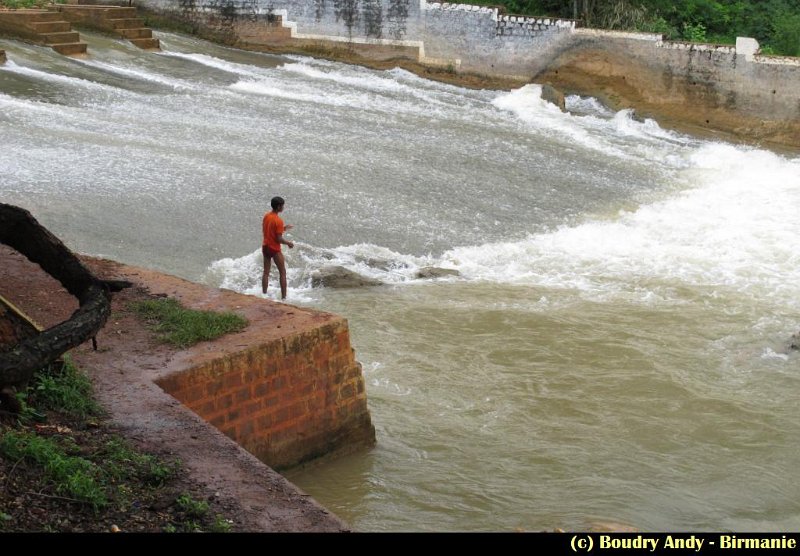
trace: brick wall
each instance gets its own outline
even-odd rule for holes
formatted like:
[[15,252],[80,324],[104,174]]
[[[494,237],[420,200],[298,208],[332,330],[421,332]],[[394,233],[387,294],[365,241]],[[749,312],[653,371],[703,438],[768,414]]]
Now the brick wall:
[[284,469],[325,454],[349,451],[375,443],[375,434],[367,408],[365,387],[360,364],[355,360],[346,320],[339,319],[322,326],[305,330],[196,366],[185,372],[159,380],[159,386],[190,408],[211,424],[273,468]]

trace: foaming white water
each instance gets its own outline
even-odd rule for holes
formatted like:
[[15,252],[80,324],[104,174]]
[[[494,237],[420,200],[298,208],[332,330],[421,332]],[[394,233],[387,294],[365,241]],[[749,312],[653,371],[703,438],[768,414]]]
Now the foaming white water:
[[[378,280],[387,284],[403,284],[413,281],[419,269],[432,264],[433,258],[424,256],[420,257],[399,253],[387,248],[370,244],[357,244],[329,249],[316,247],[300,242],[295,242],[295,248],[283,250],[287,261],[287,279],[289,290],[294,294],[308,293],[311,289],[311,277],[314,272],[324,267],[341,266],[362,276]],[[240,258],[226,258],[215,261],[210,266],[202,278],[206,283],[244,293],[258,295],[261,290],[261,275],[263,268],[263,258],[259,249]],[[273,280],[277,279],[277,272],[273,270]]]
[[29,100],[23,100],[0,92],[0,105],[4,109],[0,113],[0,117],[7,115],[12,108],[19,114],[24,116],[30,113],[40,113],[55,114],[60,111],[60,107],[48,103]]
[[582,97],[578,95],[569,95],[565,97],[565,106],[568,111],[581,114],[607,117],[611,117],[615,114],[594,97]]
[[255,78],[263,77],[264,73],[257,71],[254,66],[227,61],[210,55],[190,53],[163,51],[158,54],[162,56],[177,58],[192,61],[211,68],[224,71],[238,75]]
[[[800,160],[788,160],[772,153],[710,143],[692,155],[685,173],[697,186],[669,199],[620,214],[611,221],[593,221],[547,233],[533,235],[522,241],[453,248],[438,259],[403,254],[368,243],[327,249],[305,246],[288,255],[292,260],[289,284],[298,291],[310,288],[310,273],[323,266],[338,265],[389,284],[415,283],[415,275],[421,266],[432,265],[457,269],[467,279],[580,290],[584,296],[600,299],[618,296],[648,304],[670,301],[675,283],[733,290],[742,295],[772,298],[778,303],[800,308],[800,216]],[[209,273],[223,286],[249,293],[257,288],[261,270],[261,255],[257,251],[241,258],[214,262]]]
[[[663,162],[670,144],[687,145],[693,143],[691,139],[663,129],[653,120],[636,121],[632,110],[623,110],[614,114],[600,105],[595,99],[584,100],[579,97],[569,97],[569,101],[565,103],[568,108],[577,108],[578,114],[564,114],[554,105],[541,98],[541,86],[531,84],[498,96],[493,101],[494,106],[515,114],[523,124],[536,131],[557,140],[580,145],[607,155],[626,160],[635,160],[643,157],[649,160]],[[631,140],[635,141],[632,149]]]
[[125,67],[118,65],[90,59],[84,60],[79,59],[78,62],[91,67],[115,74],[140,80],[156,83],[170,87],[176,90],[194,90],[198,88],[193,83],[159,74],[131,67]]
[[445,104],[420,89],[405,84],[398,80],[396,74],[386,72],[387,77],[378,76],[373,72],[346,73],[336,69],[336,66],[324,66],[320,67],[308,60],[296,63],[283,65],[279,71],[296,74],[308,78],[330,82],[334,83],[339,86],[352,87],[383,94],[400,94],[416,98],[432,104]]
[[570,124],[569,119],[565,117],[556,106],[542,99],[540,85],[526,85],[518,89],[500,95],[492,102],[496,107],[514,113],[522,122],[531,126],[540,132],[555,135],[594,150],[599,150],[608,155],[620,158],[630,158],[629,154],[592,135],[587,128]]
[[[666,200],[643,206],[631,212],[621,212],[612,220],[596,220],[528,237],[524,240],[454,248],[437,257],[407,255],[369,243],[324,249],[303,245],[286,255],[290,261],[290,287],[302,292],[310,288],[310,273],[324,266],[337,265],[392,285],[417,283],[416,274],[421,267],[431,265],[459,270],[464,279],[580,290],[584,296],[600,300],[621,296],[630,301],[648,304],[675,301],[671,292],[676,284],[722,288],[748,296],[772,298],[777,303],[800,308],[800,213],[800,159],[788,160],[770,152],[709,143],[688,158],[684,179],[698,185]],[[206,278],[213,283],[247,293],[258,290],[262,265],[259,251],[238,259],[224,259],[213,263]]]
[[401,114],[418,115],[423,114],[432,118],[442,115],[442,103],[423,93],[410,94],[402,97],[390,95],[391,88],[379,85],[381,78],[366,78],[360,86],[354,86],[361,78],[333,75],[324,81],[317,82],[297,79],[286,79],[287,72],[277,73],[240,80],[229,87],[233,91],[287,100],[295,102],[354,109],[364,112],[376,112],[390,115]]
[[295,101],[341,107],[367,108],[369,104],[369,97],[363,94],[341,95],[328,95],[307,92],[301,87],[296,88],[288,87],[284,84],[275,82],[271,80],[244,80],[230,85],[230,89],[235,91]]
[[441,258],[472,279],[573,288],[600,295],[637,291],[645,299],[653,293],[649,284],[652,280],[731,288],[745,295],[776,297],[778,301],[800,307],[800,197],[800,160],[788,160],[766,151],[750,150],[727,145],[709,144],[692,155],[686,177],[698,186],[665,201],[641,207],[633,212],[622,212],[614,221],[595,221],[531,237],[523,241],[453,249]]
[[10,60],[0,66],[0,71],[6,71],[35,78],[41,80],[67,86],[84,88],[107,92],[119,92],[117,88],[107,85],[76,77],[57,74],[47,72],[24,66],[18,65],[14,62]]

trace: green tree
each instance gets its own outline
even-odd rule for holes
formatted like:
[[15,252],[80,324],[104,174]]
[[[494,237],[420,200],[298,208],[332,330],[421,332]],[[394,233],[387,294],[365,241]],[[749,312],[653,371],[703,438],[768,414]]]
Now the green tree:
[[773,24],[774,31],[768,43],[776,53],[792,56],[800,56],[800,14],[786,14],[775,20]]
[[800,55],[798,35],[800,27],[800,0],[460,0],[467,3],[478,3],[486,5],[503,5],[508,13],[581,19],[584,26],[612,29],[635,30],[665,34],[670,39],[679,39],[705,42],[734,43],[737,36],[753,37],[768,50],[783,55]]

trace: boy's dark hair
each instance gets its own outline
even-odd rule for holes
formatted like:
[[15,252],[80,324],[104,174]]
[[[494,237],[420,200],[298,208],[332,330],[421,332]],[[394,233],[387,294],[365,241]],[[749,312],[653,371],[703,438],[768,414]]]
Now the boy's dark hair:
[[274,210],[285,204],[285,202],[283,198],[279,196],[278,196],[271,198],[271,206],[273,210]]

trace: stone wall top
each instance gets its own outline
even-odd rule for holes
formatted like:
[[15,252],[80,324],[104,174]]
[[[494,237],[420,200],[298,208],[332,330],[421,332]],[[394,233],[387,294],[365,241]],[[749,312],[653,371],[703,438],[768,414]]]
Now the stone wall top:
[[575,20],[567,20],[554,18],[544,17],[516,16],[517,15],[504,15],[498,16],[498,20],[505,22],[527,24],[548,27],[554,27],[558,29],[574,29],[576,25]]
[[577,28],[574,33],[581,35],[597,37],[603,37],[621,39],[628,39],[644,41],[657,42],[663,40],[663,35],[655,33],[628,32],[624,31],[615,31],[598,29],[584,28]]
[[425,0],[420,0],[420,10],[451,10],[480,13],[497,15],[499,9],[473,5],[456,3],[438,2],[429,3]]
[[800,58],[796,57],[765,55],[758,54],[754,56],[753,61],[757,63],[777,65],[800,66]]
[[730,54],[737,54],[736,46],[728,45],[701,43],[678,41],[661,41],[656,45],[662,48],[708,52],[712,52]]

